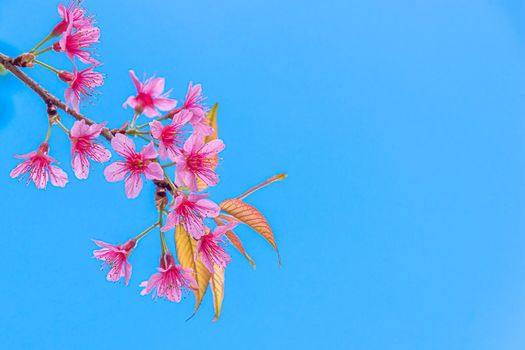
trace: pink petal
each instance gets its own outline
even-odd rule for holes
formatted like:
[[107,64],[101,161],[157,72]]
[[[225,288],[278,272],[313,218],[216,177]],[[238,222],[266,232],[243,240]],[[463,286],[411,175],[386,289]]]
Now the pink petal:
[[151,94],[153,98],[154,97],[161,95],[164,90],[165,80],[164,78],[152,78],[145,84],[143,92],[146,93]]
[[30,160],[26,160],[17,165],[10,173],[10,177],[13,178],[15,178],[24,173],[28,171],[31,166],[31,162]]
[[151,141],[150,143],[144,146],[140,152],[145,159],[153,159],[157,157],[157,155],[158,155],[153,143]]
[[222,140],[218,139],[210,141],[206,144],[200,149],[199,154],[206,156],[207,155],[213,155],[221,151],[225,148],[225,146]]
[[151,162],[146,168],[144,172],[146,178],[150,180],[163,180],[164,178],[164,173],[162,168],[160,164],[156,162]]
[[[130,70],[129,73],[134,84],[137,92],[141,92],[142,88],[142,84],[141,83],[137,77],[134,71],[132,70]],[[134,106],[133,107],[134,109]]]
[[155,139],[160,140],[162,134],[163,126],[159,121],[155,120],[149,123],[150,129],[151,134]]
[[105,168],[104,173],[106,180],[110,182],[114,182],[123,180],[128,172],[128,168],[125,162],[118,161],[112,164],[111,164]]
[[220,211],[220,207],[215,203],[209,200],[205,199],[201,199],[196,202],[196,204],[198,208],[197,209],[202,216],[211,217],[215,217],[219,215]]
[[125,108],[126,108],[128,104],[131,108],[135,109],[137,104],[135,96],[129,96],[123,104],[122,106]]
[[110,151],[106,149],[106,148],[99,144],[93,144],[91,151],[90,158],[95,161],[98,162],[104,162],[108,161],[111,157],[111,155]]
[[203,143],[204,145],[203,139],[201,136],[194,133],[187,140],[184,145],[184,151],[189,154],[195,152],[202,147]]
[[125,190],[127,197],[128,198],[133,199],[131,198],[135,198],[140,194],[143,184],[143,182],[141,176],[137,174],[131,174],[125,181]]
[[78,153],[76,153],[73,157],[71,163],[75,176],[79,179],[85,179],[88,177],[89,173],[89,168],[90,164],[89,161],[85,155]]
[[155,108],[150,106],[146,106],[143,111],[146,116],[150,118],[152,118],[160,115],[160,114]]
[[159,97],[154,99],[154,103],[157,108],[164,111],[170,110],[176,107],[177,103],[177,101],[172,99]]
[[133,156],[135,153],[135,145],[133,141],[129,138],[122,134],[118,133],[111,139],[111,144],[114,150],[120,155],[127,158]]
[[63,170],[56,166],[49,166],[49,175],[52,185],[59,187],[65,187],[68,181],[68,177],[66,173]]

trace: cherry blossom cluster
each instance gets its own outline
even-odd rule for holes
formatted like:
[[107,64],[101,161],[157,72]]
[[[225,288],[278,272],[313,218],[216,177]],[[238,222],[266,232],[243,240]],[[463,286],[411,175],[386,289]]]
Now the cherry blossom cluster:
[[[210,200],[203,190],[220,182],[215,170],[220,159],[219,154],[226,145],[218,138],[214,122],[216,107],[210,109],[205,106],[201,85],[190,82],[185,96],[180,103],[171,97],[172,90],[165,91],[165,79],[161,77],[138,78],[133,69],[128,72],[136,91],[124,101],[123,106],[132,110],[129,120],[122,127],[109,130],[105,122],[97,123],[80,114],[80,105],[83,100],[88,99],[103,82],[103,76],[93,70],[101,64],[93,56],[93,45],[99,41],[100,31],[95,25],[94,16],[87,14],[80,1],[74,1],[65,6],[61,4],[57,7],[60,19],[49,35],[32,50],[6,62],[14,66],[32,68],[37,64],[52,71],[69,86],[65,90],[65,100],[71,107],[57,103],[53,96],[45,97],[49,122],[45,138],[35,151],[17,157],[23,160],[9,173],[12,178],[27,178],[27,183],[33,182],[38,189],[45,189],[49,181],[53,186],[64,187],[68,182],[68,175],[49,154],[49,139],[54,126],[65,132],[70,141],[72,170],[77,179],[88,179],[91,162],[105,163],[104,176],[108,182],[123,182],[126,197],[132,199],[141,195],[144,180],[151,180],[156,186],[154,198],[158,215],[151,226],[122,244],[111,244],[98,240],[93,241],[99,248],[92,253],[108,268],[107,279],[114,282],[123,280],[127,286],[133,273],[129,259],[139,240],[155,229],[159,230],[161,248],[158,272],[140,284],[143,295],[151,293],[153,297],[161,297],[179,303],[184,289],[192,290],[198,295],[202,282],[196,279],[196,271],[186,263],[178,263],[168,248],[164,232],[176,229],[186,234],[193,252],[192,260],[207,270],[209,278],[223,271],[231,259],[225,249],[226,237],[253,263],[232,230],[240,223],[246,223],[264,236],[276,249],[270,229],[265,227],[266,220],[251,205],[246,207],[252,218],[221,213],[221,206]],[[65,53],[73,65],[72,72],[60,70],[36,59],[46,51]],[[77,119],[69,129],[62,121],[56,110],[57,106]],[[39,49],[50,40],[56,40],[49,47]],[[81,70],[77,69],[77,62],[88,66]],[[113,153],[104,142],[109,140]],[[11,68],[14,73],[18,72],[18,68]],[[251,193],[265,184],[247,192]],[[148,118],[140,124],[140,118]]]

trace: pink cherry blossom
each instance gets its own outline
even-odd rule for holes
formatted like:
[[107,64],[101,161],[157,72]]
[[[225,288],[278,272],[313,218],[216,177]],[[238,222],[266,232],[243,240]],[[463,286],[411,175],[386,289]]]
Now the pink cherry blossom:
[[194,134],[189,137],[180,153],[175,159],[176,165],[176,184],[188,186],[193,191],[198,191],[197,180],[197,176],[205,183],[210,186],[216,185],[219,180],[214,168],[217,164],[218,159],[217,154],[225,148],[224,143],[218,139],[205,144],[202,137],[198,134]]
[[89,176],[90,159],[96,162],[105,162],[109,160],[112,154],[103,146],[96,142],[96,141],[105,125],[105,123],[88,125],[83,119],[75,122],[70,132],[71,148],[72,160],[71,165],[77,178],[81,179],[85,179]]
[[196,132],[204,136],[209,135],[213,133],[213,129],[208,123],[206,117],[206,112],[205,107],[202,102],[203,102],[204,98],[202,95],[202,89],[200,84],[193,86],[191,81],[190,82],[184,103],[182,108],[192,113],[192,117],[190,121],[195,132]]
[[174,258],[171,253],[168,252],[161,257],[160,262],[160,267],[156,269],[160,272],[152,275],[149,280],[141,283],[139,286],[145,288],[141,291],[141,295],[146,295],[153,291],[152,297],[164,297],[170,301],[174,302],[178,302],[181,300],[182,292],[182,288],[197,289],[198,285],[193,276],[193,270],[190,268],[184,268],[181,266],[176,264]]
[[171,92],[171,90],[164,92],[165,79],[152,77],[142,82],[139,81],[133,70],[128,71],[137,90],[137,95],[128,97],[128,98],[123,105],[124,109],[128,105],[132,108],[139,114],[143,112],[150,118],[161,115],[157,110],[158,109],[162,111],[167,111],[174,108],[178,104],[176,100],[169,99],[168,97]]
[[174,160],[176,156],[180,154],[179,148],[182,146],[182,129],[191,118],[191,113],[185,110],[183,110],[173,116],[171,124],[165,125],[156,120],[149,123],[152,137],[160,141],[159,148],[159,155],[161,159],[165,160],[168,158]]
[[58,42],[53,43],[53,50],[59,52],[65,52],[69,59],[74,62],[75,56],[82,62],[88,64],[98,64],[99,62],[91,56],[92,54],[91,46],[99,41],[100,31],[98,27],[92,27],[79,30],[73,32],[71,24]]
[[94,16],[86,16],[86,11],[80,7],[81,0],[74,0],[69,3],[67,7],[62,4],[62,3],[58,5],[58,13],[63,20],[55,26],[52,32],[52,36],[58,36],[65,32],[70,25],[75,29],[80,30],[89,28],[93,26],[94,20]]
[[103,249],[95,250],[94,249],[93,254],[96,259],[103,261],[106,266],[110,268],[110,269],[107,275],[107,280],[115,282],[119,280],[120,278],[125,277],[125,284],[128,285],[132,271],[132,267],[128,260],[129,256],[136,245],[136,239],[132,239],[121,245],[113,245],[97,240],[93,240],[95,244]]
[[81,98],[86,97],[88,98],[94,94],[96,87],[103,85],[103,75],[92,70],[97,66],[92,66],[78,72],[76,67],[74,67],[73,72],[62,71],[58,74],[59,78],[69,84],[69,86],[65,91],[65,100],[72,106],[75,111],[79,112],[79,105]]
[[46,188],[48,180],[51,180],[52,185],[59,187],[65,187],[68,181],[68,176],[63,170],[58,167],[50,164],[58,162],[48,155],[49,150],[49,146],[47,142],[43,142],[37,150],[24,155],[14,156],[21,159],[26,159],[13,169],[10,174],[13,179],[27,173],[28,177],[27,184],[32,180],[38,189]]
[[194,194],[192,193],[188,195],[180,194],[176,197],[167,218],[166,223],[160,230],[164,232],[174,227],[180,223],[182,224],[184,228],[193,238],[198,239],[205,233],[205,227],[203,222],[203,218],[208,217],[215,217],[219,215],[220,211],[220,207],[212,201],[205,199],[208,194]]
[[214,264],[224,268],[231,260],[230,256],[225,251],[221,244],[224,244],[222,237],[226,232],[234,228],[238,223],[232,222],[225,225],[217,226],[213,232],[210,230],[197,241],[195,256],[195,261],[200,255],[200,258],[205,267],[212,273],[214,273]]
[[134,143],[131,139],[124,135],[119,133],[112,138],[111,143],[114,150],[120,155],[125,158],[124,161],[117,161],[107,167],[104,172],[107,181],[111,182],[122,181],[125,177],[125,190],[128,198],[136,198],[141,191],[143,184],[141,176],[142,175],[151,180],[162,180],[164,176],[163,170],[159,163],[154,161],[157,157],[157,153],[152,142],[142,148],[141,152],[136,152]]

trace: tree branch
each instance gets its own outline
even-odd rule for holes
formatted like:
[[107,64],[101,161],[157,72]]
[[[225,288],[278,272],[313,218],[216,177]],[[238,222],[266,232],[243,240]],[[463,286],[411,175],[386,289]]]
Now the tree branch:
[[[69,107],[63,102],[48,91],[14,65],[13,63],[13,59],[5,55],[0,52],[0,64],[2,65],[26,85],[39,95],[46,105],[54,105],[74,118],[78,120],[84,120],[89,125],[95,124],[94,121],[77,112]],[[109,141],[112,139],[113,135],[108,128],[103,128],[101,134]]]

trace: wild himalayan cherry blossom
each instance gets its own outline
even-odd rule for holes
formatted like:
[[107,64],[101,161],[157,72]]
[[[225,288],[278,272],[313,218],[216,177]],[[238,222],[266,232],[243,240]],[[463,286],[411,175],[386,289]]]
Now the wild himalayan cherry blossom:
[[168,158],[175,161],[175,157],[180,154],[179,148],[182,146],[182,129],[191,118],[192,116],[190,112],[186,110],[182,110],[173,116],[171,124],[165,125],[156,120],[150,122],[150,130],[153,138],[160,141],[159,148],[159,155],[161,159],[165,160]]
[[167,217],[166,224],[161,229],[161,231],[165,232],[179,224],[182,224],[184,228],[193,238],[198,239],[205,233],[205,227],[203,222],[203,218],[208,217],[215,217],[219,215],[220,211],[220,207],[212,201],[205,199],[208,195],[206,194],[194,194],[192,193],[187,196],[183,194],[179,194],[176,198]]
[[136,198],[141,191],[143,184],[141,175],[145,175],[148,180],[162,180],[164,177],[163,169],[158,162],[152,161],[157,157],[157,153],[152,142],[142,148],[141,152],[136,152],[134,142],[129,138],[122,134],[117,134],[111,139],[111,144],[114,150],[120,155],[125,158],[124,161],[117,161],[107,167],[104,172],[107,181],[114,182],[123,180],[125,177],[125,190],[128,198]]
[[224,248],[219,244],[224,244],[222,237],[226,232],[234,228],[238,223],[232,222],[225,225],[217,226],[213,232],[207,228],[208,232],[199,239],[196,244],[195,261],[200,256],[202,262],[207,269],[212,273],[214,273],[214,264],[224,268],[231,260],[230,256],[225,252]]
[[58,36],[65,32],[70,25],[77,30],[87,29],[92,27],[94,22],[94,16],[86,16],[86,11],[80,7],[80,1],[71,1],[66,8],[62,3],[58,5],[58,13],[63,20],[55,26],[52,32],[52,36]]
[[225,146],[222,140],[213,140],[205,144],[203,138],[198,134],[194,134],[189,137],[180,153],[175,159],[176,165],[176,184],[188,186],[193,191],[198,191],[197,180],[198,177],[209,186],[213,186],[217,184],[219,180],[217,175],[214,170],[218,161],[217,154],[224,149]]
[[75,111],[79,112],[79,103],[82,97],[89,97],[93,95],[96,87],[103,85],[103,75],[92,70],[97,66],[92,66],[78,72],[76,67],[74,67],[73,72],[62,71],[58,74],[59,78],[69,84],[69,86],[65,91],[65,100],[72,106]]
[[157,293],[153,292],[152,297],[164,297],[173,302],[180,302],[182,293],[181,288],[197,289],[198,285],[193,276],[193,270],[189,268],[184,268],[181,266],[176,264],[174,258],[171,253],[168,252],[161,257],[160,262],[160,267],[156,269],[160,272],[152,275],[149,280],[141,283],[140,286],[145,288],[141,291],[141,295],[147,295],[155,289]]
[[190,82],[184,103],[182,108],[192,113],[192,117],[190,121],[194,130],[198,133],[205,136],[213,133],[213,128],[207,123],[206,114],[205,108],[203,104],[204,97],[202,95],[202,89],[200,84],[193,86],[191,81]]
[[27,183],[32,180],[37,188],[41,189],[45,188],[49,179],[51,180],[52,185],[59,187],[64,187],[68,181],[68,176],[63,170],[58,167],[50,164],[54,163],[58,163],[56,160],[48,155],[49,150],[49,146],[47,142],[43,142],[37,150],[24,155],[14,156],[21,159],[26,159],[13,169],[10,174],[13,179],[21,175],[28,174],[28,178]]
[[112,154],[103,146],[96,142],[96,141],[105,125],[105,123],[88,125],[83,119],[75,122],[70,132],[71,148],[72,160],[71,165],[77,178],[81,179],[85,179],[89,176],[90,159],[96,162],[105,162],[109,160]]
[[100,28],[92,27],[72,32],[72,26],[70,25],[59,41],[55,42],[53,45],[53,50],[57,52],[65,52],[68,58],[73,62],[76,56],[81,62],[88,64],[95,64],[100,63],[92,57],[91,58],[92,53],[90,50],[91,46],[99,41],[100,35]]
[[136,245],[136,239],[132,239],[121,245],[113,245],[97,240],[93,240],[95,244],[103,249],[95,250],[94,249],[93,254],[95,258],[104,262],[110,269],[107,275],[107,280],[115,282],[119,280],[121,277],[125,277],[125,284],[128,285],[132,272],[132,267],[128,260],[129,256]]
[[176,105],[177,101],[167,98],[171,92],[171,90],[164,92],[165,79],[152,77],[142,82],[139,81],[133,70],[128,71],[137,90],[137,95],[128,97],[128,98],[123,105],[124,109],[128,105],[134,109],[136,113],[140,114],[143,112],[150,118],[161,115],[157,110],[166,111],[173,109]]

